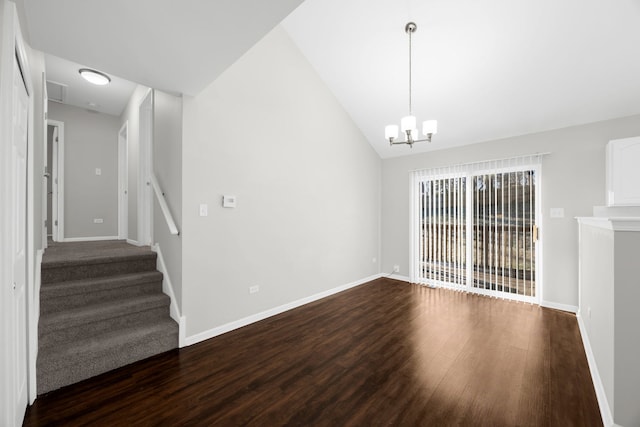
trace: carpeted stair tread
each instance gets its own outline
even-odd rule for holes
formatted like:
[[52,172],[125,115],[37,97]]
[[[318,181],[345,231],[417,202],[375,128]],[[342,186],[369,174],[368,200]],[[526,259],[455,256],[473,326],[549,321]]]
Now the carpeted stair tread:
[[107,255],[91,256],[72,260],[54,261],[42,262],[42,269],[46,270],[65,267],[74,267],[82,265],[93,265],[115,263],[134,260],[155,259],[157,255],[155,252],[149,251],[145,251],[134,255],[121,255],[105,256]]
[[149,281],[162,280],[163,275],[158,270],[147,271],[136,273],[130,273],[119,275],[83,279],[51,283],[41,286],[41,301],[46,299],[72,295],[86,292],[89,287],[91,292],[94,292],[107,289],[111,289],[135,285],[139,283],[145,283]]
[[41,394],[82,380],[178,347],[178,325],[171,318],[167,318],[77,341],[70,345],[40,350],[37,363],[38,381],[38,393]]
[[131,298],[156,292],[161,292],[163,275],[157,271],[147,271],[149,272],[134,273],[71,281],[51,283],[41,286],[41,313],[46,314],[63,310],[67,310],[82,306],[115,299]]
[[157,254],[148,247],[137,247],[120,240],[104,241],[52,243],[44,253],[41,270],[40,313],[38,332],[37,385],[38,395],[51,391],[178,347],[178,325],[170,316],[170,298],[162,292],[163,274],[156,270]]
[[73,344],[55,349],[49,349],[43,352],[42,357],[38,359],[39,367],[45,371],[67,365],[73,365],[76,363],[72,359],[76,360],[91,354],[98,356],[100,352],[118,347],[123,348],[141,338],[156,334],[163,335],[175,333],[177,338],[178,328],[176,322],[172,319],[168,318],[140,325],[137,325],[127,328],[80,340]]
[[155,253],[147,246],[140,247],[127,244],[126,241],[107,241],[97,242],[77,242],[72,244],[56,243],[52,244],[46,251],[42,261],[42,265],[43,269],[55,268],[65,266],[71,266],[88,263],[92,264],[108,262],[116,262],[126,259],[136,258],[155,257]]
[[103,303],[95,304],[67,310],[59,312],[40,315],[39,334],[44,335],[53,330],[83,325],[89,322],[93,322],[125,315],[132,312],[139,312],[160,307],[168,307],[170,304],[170,299],[166,294],[161,293],[144,295],[135,298],[124,300],[114,300]]
[[43,262],[41,270],[41,282],[44,287],[50,283],[65,281],[69,281],[125,274],[146,271],[152,271],[156,270],[156,264],[157,254],[154,252],[147,253],[130,256],[96,257],[89,260],[74,260],[45,263]]

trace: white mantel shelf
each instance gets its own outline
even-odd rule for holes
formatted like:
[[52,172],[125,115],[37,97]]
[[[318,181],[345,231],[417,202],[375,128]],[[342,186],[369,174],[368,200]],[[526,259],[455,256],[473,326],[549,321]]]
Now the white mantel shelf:
[[627,231],[640,232],[640,217],[576,217],[576,220],[581,224],[616,231]]

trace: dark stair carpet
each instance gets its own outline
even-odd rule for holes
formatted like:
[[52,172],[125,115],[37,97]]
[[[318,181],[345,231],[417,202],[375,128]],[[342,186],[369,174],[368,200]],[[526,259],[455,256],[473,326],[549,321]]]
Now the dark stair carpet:
[[147,247],[132,246],[123,241],[103,241],[99,242],[53,243],[45,252],[42,263],[42,281],[40,298],[39,349],[37,363],[37,380],[38,394],[42,394],[178,347],[178,325],[169,316],[170,299],[162,291],[162,274],[156,270],[156,254]]

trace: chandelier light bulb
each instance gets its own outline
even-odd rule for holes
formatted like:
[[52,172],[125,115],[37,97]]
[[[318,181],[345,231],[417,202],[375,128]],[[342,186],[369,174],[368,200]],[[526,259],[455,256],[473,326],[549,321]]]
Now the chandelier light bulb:
[[428,120],[423,122],[423,134],[426,135],[432,135],[437,133],[437,120]]
[[397,125],[389,125],[385,127],[385,138],[388,139],[394,139],[398,137],[399,129]]
[[401,119],[401,130],[404,132],[411,130],[416,128],[416,117],[414,116],[406,116]]

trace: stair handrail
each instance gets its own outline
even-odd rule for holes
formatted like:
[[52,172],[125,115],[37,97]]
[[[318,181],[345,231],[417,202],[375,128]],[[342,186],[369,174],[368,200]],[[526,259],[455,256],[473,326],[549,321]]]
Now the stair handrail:
[[161,189],[156,177],[154,173],[151,173],[151,181],[153,189],[169,229],[170,233],[174,235],[179,235],[180,233],[172,216],[169,208],[167,204],[165,199],[164,194]]

